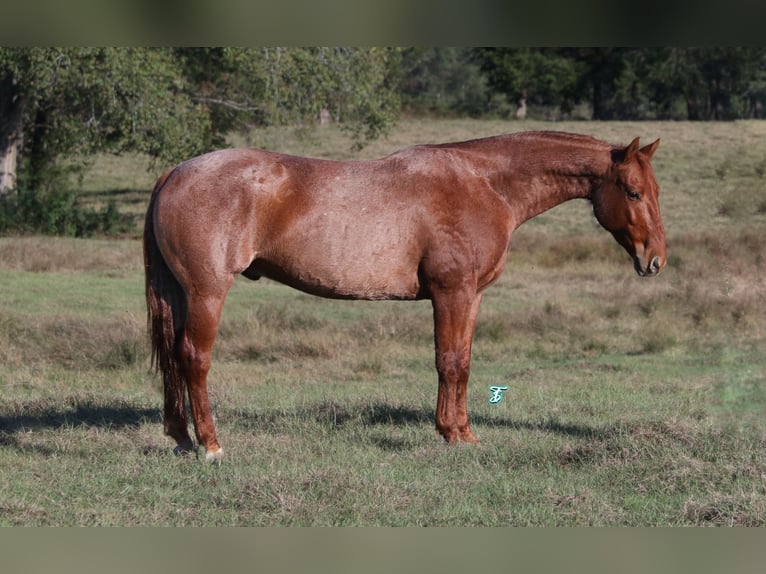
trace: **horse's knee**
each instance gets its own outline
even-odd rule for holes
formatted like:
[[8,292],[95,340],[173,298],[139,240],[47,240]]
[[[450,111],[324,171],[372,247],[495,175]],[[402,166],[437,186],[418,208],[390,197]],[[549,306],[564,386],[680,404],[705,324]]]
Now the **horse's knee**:
[[438,372],[445,380],[449,381],[467,379],[470,371],[470,354],[465,352],[456,352],[450,351],[438,353],[436,359],[436,367]]

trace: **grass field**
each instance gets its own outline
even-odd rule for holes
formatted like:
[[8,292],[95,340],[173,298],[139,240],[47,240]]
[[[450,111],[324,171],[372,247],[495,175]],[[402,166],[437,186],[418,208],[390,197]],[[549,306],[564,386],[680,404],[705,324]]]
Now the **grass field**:
[[[321,157],[378,157],[410,144],[464,139],[524,129],[557,129],[587,133],[615,143],[663,138],[654,160],[668,240],[669,265],[658,279],[640,279],[622,250],[596,223],[586,202],[571,202],[534,219],[516,232],[506,272],[484,297],[474,348],[468,410],[482,445],[448,447],[433,430],[436,392],[430,303],[346,302],[316,299],[269,281],[237,281],[228,298],[211,371],[211,398],[226,459],[219,467],[194,457],[174,458],[170,439],[162,435],[160,380],[149,372],[139,227],[155,175],[140,157],[99,158],[81,186],[85,201],[93,206],[115,197],[122,212],[135,217],[136,231],[118,239],[0,238],[0,525],[441,525],[445,526],[712,525],[766,525],[766,122],[700,123],[570,123],[402,120],[392,135],[355,154],[335,127],[322,128],[298,138],[292,131],[259,131],[233,142]],[[508,385],[503,402],[488,404],[490,385]]]

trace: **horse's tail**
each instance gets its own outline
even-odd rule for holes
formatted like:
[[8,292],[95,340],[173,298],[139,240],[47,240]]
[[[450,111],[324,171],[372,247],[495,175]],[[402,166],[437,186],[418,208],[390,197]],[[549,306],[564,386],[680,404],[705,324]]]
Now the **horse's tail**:
[[[187,304],[185,292],[166,262],[158,246],[155,235],[154,214],[155,206],[159,193],[173,170],[168,170],[157,181],[153,190],[146,216],[143,240],[145,272],[145,287],[148,329],[151,342],[151,366],[162,374],[166,415],[169,408],[179,413],[185,411],[185,396],[186,384],[179,357],[180,334],[186,320]],[[166,432],[168,431],[166,418]]]

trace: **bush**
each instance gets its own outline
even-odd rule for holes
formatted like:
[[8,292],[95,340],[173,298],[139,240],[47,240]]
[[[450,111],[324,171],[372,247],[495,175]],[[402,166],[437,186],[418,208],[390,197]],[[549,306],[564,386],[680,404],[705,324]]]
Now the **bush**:
[[114,200],[110,200],[102,210],[86,209],[79,205],[77,195],[73,192],[64,190],[50,191],[34,191],[19,189],[0,198],[0,233],[15,232],[35,232],[53,235],[60,235],[76,237],[84,237],[100,234],[113,234],[119,232],[121,218]]

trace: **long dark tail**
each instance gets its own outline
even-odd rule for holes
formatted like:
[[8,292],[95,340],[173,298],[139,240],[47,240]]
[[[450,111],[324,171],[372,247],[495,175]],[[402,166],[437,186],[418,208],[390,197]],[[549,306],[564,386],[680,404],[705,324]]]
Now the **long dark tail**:
[[157,244],[154,229],[154,210],[159,192],[172,172],[170,169],[159,178],[155,185],[147,212],[143,238],[145,273],[145,290],[147,306],[148,326],[152,349],[151,366],[162,374],[165,403],[165,432],[168,433],[168,412],[185,413],[185,403],[186,383],[179,357],[180,335],[187,316],[187,304],[185,292],[168,266]]

